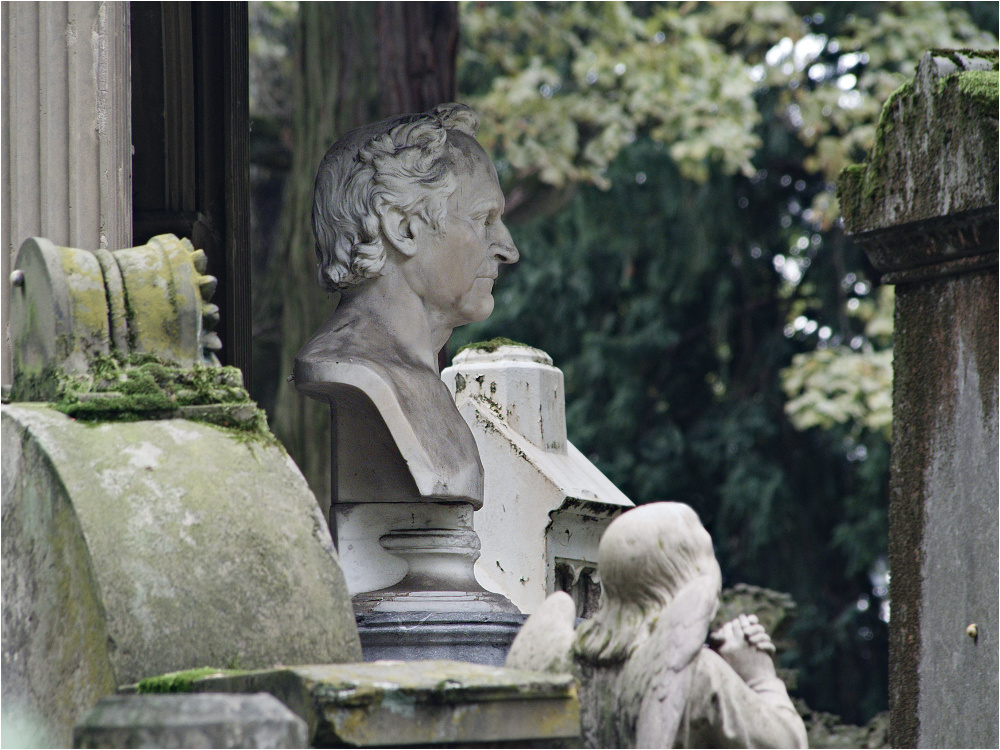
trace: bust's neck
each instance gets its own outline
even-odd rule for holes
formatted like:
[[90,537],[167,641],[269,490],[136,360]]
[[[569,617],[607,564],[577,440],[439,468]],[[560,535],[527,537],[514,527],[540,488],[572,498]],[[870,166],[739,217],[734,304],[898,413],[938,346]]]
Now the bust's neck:
[[341,314],[351,317],[376,321],[395,340],[406,355],[437,373],[438,369],[437,353],[447,342],[454,328],[453,324],[437,311],[429,309],[415,292],[405,282],[395,267],[387,263],[382,275],[342,294]]

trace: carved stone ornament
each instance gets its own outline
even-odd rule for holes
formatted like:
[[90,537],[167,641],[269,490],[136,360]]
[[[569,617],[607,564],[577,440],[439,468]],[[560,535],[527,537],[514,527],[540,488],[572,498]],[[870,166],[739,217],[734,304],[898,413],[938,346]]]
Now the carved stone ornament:
[[627,512],[611,523],[600,542],[598,557],[603,593],[598,613],[574,629],[575,607],[567,593],[554,593],[528,620],[511,647],[506,667],[574,673],[580,684],[582,738],[586,747],[806,747],[806,730],[775,670],[772,658],[774,644],[755,616],[741,615],[710,634],[710,624],[719,604],[721,577],[710,537],[691,508],[680,503],[647,504]]
[[476,582],[471,567],[479,553],[479,540],[471,526],[471,512],[483,505],[483,471],[475,440],[438,373],[437,355],[456,326],[485,319],[493,310],[492,286],[501,265],[516,262],[519,253],[501,219],[505,202],[492,162],[474,137],[479,118],[464,105],[446,104],[425,113],[400,116],[353,130],[331,147],[320,165],[316,183],[313,219],[320,284],[342,296],[335,312],[296,355],[293,377],[299,391],[330,404],[333,431],[331,521],[358,611],[465,609],[514,610],[508,601],[484,591]]

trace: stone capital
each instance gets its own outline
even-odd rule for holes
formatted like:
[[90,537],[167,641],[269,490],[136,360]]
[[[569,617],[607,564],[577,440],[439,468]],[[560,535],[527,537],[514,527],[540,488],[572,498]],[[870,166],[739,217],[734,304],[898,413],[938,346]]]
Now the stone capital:
[[884,106],[871,152],[863,164],[849,166],[841,175],[838,192],[846,230],[863,246],[886,283],[906,283],[982,270],[997,265],[998,185],[997,52],[931,50],[920,60],[915,78],[897,90]]

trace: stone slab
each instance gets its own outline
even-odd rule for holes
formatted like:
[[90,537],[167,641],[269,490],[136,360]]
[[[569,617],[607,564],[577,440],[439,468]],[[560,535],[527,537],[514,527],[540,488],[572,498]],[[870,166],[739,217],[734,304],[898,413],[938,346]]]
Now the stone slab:
[[[6,668],[9,622],[19,622],[36,649],[43,634],[36,622],[51,620],[72,637],[65,613],[57,607],[35,612],[32,625],[25,611],[10,608],[19,602],[33,600],[30,592],[15,600],[7,597],[7,547],[18,543],[16,535],[8,534],[7,515],[40,501],[70,509],[80,527],[82,553],[89,556],[108,638],[87,635],[104,643],[118,684],[134,682],[150,675],[205,666],[261,668],[283,663],[358,661],[362,656],[350,600],[326,524],[300,472],[283,450],[214,426],[185,420],[84,424],[43,405],[18,404],[3,406],[4,556],[4,655]],[[41,659],[32,666],[34,675],[60,668],[55,660]]]
[[298,748],[306,745],[306,723],[271,694],[259,693],[250,695],[192,694],[117,695],[103,698],[74,730],[74,748]]
[[[1000,436],[998,421],[998,286],[996,271],[896,289],[894,433],[890,491],[890,563],[892,570],[891,689],[894,741],[899,743],[901,730],[909,726],[918,747],[992,747],[999,742],[1000,666],[998,654],[1000,527],[997,447]],[[967,627],[976,623],[977,638],[967,636]],[[957,716],[971,717],[969,721],[954,721]]]
[[224,692],[270,692],[307,722],[311,746],[385,747],[390,746],[572,746],[579,741],[579,709],[575,682],[571,676],[545,674],[444,660],[436,661],[383,661],[355,664],[311,665],[195,679],[190,685],[193,691]]
[[893,439],[890,473],[888,554],[892,577],[892,615],[889,634],[890,743],[900,747],[992,747],[998,744],[998,706],[1000,691],[997,644],[998,474],[998,293],[997,270],[998,227],[997,50],[936,50],[929,51],[919,63],[914,80],[899,88],[884,106],[873,148],[864,164],[845,168],[838,190],[846,228],[864,249],[884,284],[895,284]]

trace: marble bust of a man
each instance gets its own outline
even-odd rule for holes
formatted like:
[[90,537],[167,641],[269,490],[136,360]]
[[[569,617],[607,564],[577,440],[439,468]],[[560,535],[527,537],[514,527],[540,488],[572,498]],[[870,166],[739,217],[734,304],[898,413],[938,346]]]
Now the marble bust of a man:
[[[461,104],[445,104],[425,113],[400,116],[352,130],[331,147],[320,165],[316,181],[313,219],[320,284],[342,295],[338,308],[296,355],[293,379],[298,390],[332,403],[335,423],[355,443],[334,454],[336,502],[408,502],[428,498],[482,505],[483,475],[475,441],[438,373],[437,355],[456,326],[485,319],[493,310],[492,288],[500,266],[518,260],[518,252],[501,218],[505,202],[492,162],[474,137],[479,121],[474,112]],[[363,470],[354,464],[391,463],[371,454],[397,449],[402,460],[397,468],[375,465]],[[356,442],[373,441],[373,448]]]

